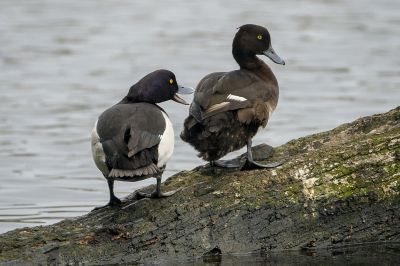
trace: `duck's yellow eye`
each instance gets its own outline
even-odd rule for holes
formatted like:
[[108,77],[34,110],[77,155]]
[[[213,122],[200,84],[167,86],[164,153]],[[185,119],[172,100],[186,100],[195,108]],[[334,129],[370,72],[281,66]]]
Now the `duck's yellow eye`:
[[263,37],[260,33],[258,36],[257,34],[257,39],[260,40],[264,39],[263,38]]
[[175,82],[174,81],[173,79],[170,79],[169,82],[171,85]]

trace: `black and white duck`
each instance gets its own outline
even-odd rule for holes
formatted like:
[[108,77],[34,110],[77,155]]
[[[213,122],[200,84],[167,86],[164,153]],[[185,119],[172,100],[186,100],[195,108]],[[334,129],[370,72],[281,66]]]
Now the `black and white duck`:
[[157,70],[147,75],[131,87],[127,95],[118,103],[103,112],[96,122],[91,135],[91,144],[93,158],[98,169],[102,172],[108,183],[110,198],[108,205],[117,205],[122,202],[115,196],[113,189],[115,180],[133,182],[152,177],[157,179],[156,190],[150,194],[138,192],[139,196],[154,198],[166,197],[172,195],[177,191],[161,192],[161,177],[167,162],[173,153],[174,145],[174,132],[172,124],[167,114],[157,103],[172,100],[184,104],[189,104],[177,94],[191,94],[193,89],[178,85],[175,75],[171,71],[165,70]]
[[[198,84],[190,107],[189,116],[185,119],[184,128],[180,136],[186,142],[190,144],[199,152],[198,156],[212,164],[223,167],[243,167],[247,169],[260,168],[271,168],[277,166],[281,163],[261,164],[254,161],[251,148],[253,138],[261,126],[265,128],[271,115],[278,103],[279,89],[277,80],[271,69],[256,55],[265,55],[277,64],[286,64],[276,53],[272,47],[270,34],[267,29],[261,26],[251,24],[247,24],[240,27],[233,40],[232,49],[233,56],[241,69],[228,72],[216,72],[206,75]],[[244,166],[236,161],[217,161],[228,153],[239,149],[247,145],[247,159]]]

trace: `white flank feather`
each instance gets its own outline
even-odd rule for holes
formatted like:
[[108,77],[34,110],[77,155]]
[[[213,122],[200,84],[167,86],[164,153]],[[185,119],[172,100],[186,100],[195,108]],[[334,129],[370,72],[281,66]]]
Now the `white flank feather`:
[[161,135],[161,140],[158,147],[158,160],[157,167],[161,168],[161,167],[165,166],[167,162],[171,156],[173,152],[174,146],[174,132],[172,124],[167,115],[163,112],[162,114],[163,114],[165,121],[166,125],[165,130],[162,136]]
[[247,101],[247,99],[243,97],[231,94],[230,93],[227,97],[228,100],[238,102],[242,102]]
[[97,132],[97,124],[97,120],[92,131],[91,136],[91,143],[92,155],[95,163],[98,169],[102,172],[104,176],[108,176],[109,172],[108,168],[105,162],[105,154],[102,145],[100,141],[100,138]]

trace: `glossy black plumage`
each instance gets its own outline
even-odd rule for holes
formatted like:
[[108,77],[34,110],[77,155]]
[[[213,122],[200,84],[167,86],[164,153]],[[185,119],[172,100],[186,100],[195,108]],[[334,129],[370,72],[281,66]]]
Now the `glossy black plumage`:
[[[161,109],[154,104],[144,103],[133,103],[129,104],[118,104],[105,111],[99,118],[97,125],[97,129],[104,151],[106,158],[106,163],[111,172],[110,178],[128,180],[137,176],[142,176],[153,175],[157,173],[161,173],[163,169],[155,168],[151,165],[157,165],[158,159],[158,145],[165,130],[165,120]],[[112,169],[124,170],[125,176],[115,176]],[[123,173],[121,171],[113,171],[118,173]]]
[[192,93],[194,89],[178,86],[175,76],[170,70],[157,70],[147,75],[131,87],[127,95],[118,103],[103,112],[98,119],[91,135],[92,153],[96,165],[107,180],[110,193],[110,200],[108,205],[116,205],[122,202],[114,194],[114,180],[127,181],[137,181],[152,177],[157,178],[157,186],[154,193],[148,194],[139,192],[136,194],[148,197],[163,197],[173,195],[176,191],[161,193],[161,176],[169,159],[172,154],[174,146],[174,134],[172,124],[164,110],[155,103],[171,100],[184,104],[188,104],[176,93]]

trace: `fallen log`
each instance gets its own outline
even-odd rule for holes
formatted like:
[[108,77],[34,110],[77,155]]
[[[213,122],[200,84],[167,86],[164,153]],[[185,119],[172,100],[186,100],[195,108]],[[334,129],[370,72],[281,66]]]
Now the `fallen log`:
[[[205,165],[190,171],[184,171],[168,179],[164,184],[164,191],[183,187],[182,191],[169,198],[137,200],[134,193],[124,201],[121,208],[105,208],[74,219],[68,219],[53,225],[13,230],[0,236],[0,264],[71,264],[86,263],[93,264],[160,261],[166,259],[188,259],[212,253],[222,254],[322,248],[329,249],[345,245],[374,242],[400,241],[400,107],[386,113],[365,117],[348,124],[342,125],[332,130],[298,139],[276,148],[271,161],[284,161],[284,165],[272,170],[234,171],[223,170]],[[261,144],[255,151],[266,148]],[[151,185],[143,190],[154,189]]]

